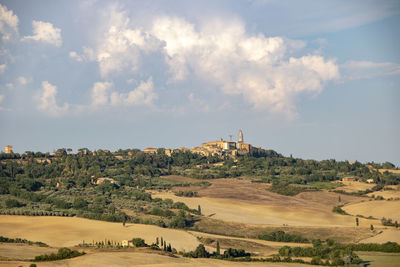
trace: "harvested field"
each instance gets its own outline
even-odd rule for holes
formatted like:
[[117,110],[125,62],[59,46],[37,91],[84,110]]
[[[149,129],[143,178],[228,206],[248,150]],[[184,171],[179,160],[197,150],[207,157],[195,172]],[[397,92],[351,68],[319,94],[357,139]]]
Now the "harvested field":
[[[195,224],[195,229],[207,233],[232,237],[232,236],[239,237],[243,237],[247,240],[251,240],[258,237],[261,234],[280,230],[290,234],[300,235],[310,240],[317,239],[325,240],[326,238],[330,238],[342,243],[355,242],[374,236],[376,233],[371,232],[368,224],[368,227],[361,227],[355,228],[354,226],[350,227],[328,227],[292,226],[271,226],[248,224],[229,222],[214,219],[205,217]],[[277,242],[271,242],[271,244],[280,244]],[[361,223],[363,219],[360,219]],[[265,241],[259,240],[259,241],[263,242]],[[268,242],[263,244],[269,244]]]
[[[281,267],[306,267],[311,265],[287,263],[256,263],[236,262],[208,259],[176,258],[162,255],[134,252],[101,252],[99,253],[94,253],[71,259],[52,262],[40,262],[37,266],[44,267],[60,267],[64,266],[73,267],[81,267],[104,266],[110,267],[133,266],[164,266],[168,267],[179,266],[238,266],[258,266]],[[1,267],[29,266],[30,263],[26,262],[0,262]]]
[[373,183],[367,183],[356,181],[342,181],[341,183],[345,185],[339,188],[337,188],[346,192],[353,192],[364,191],[370,189],[375,186],[377,185]]
[[210,244],[206,244],[215,248],[217,240],[218,242],[219,240],[221,249],[234,248],[240,248],[263,257],[267,257],[273,254],[277,254],[279,249],[283,246],[298,246],[302,247],[313,246],[309,243],[299,243],[279,242],[275,242],[257,239],[246,238],[234,237],[229,237],[221,235],[212,234],[190,231],[188,232],[194,235],[194,236],[203,238],[203,240],[207,238],[215,241]]
[[400,198],[400,191],[396,190],[380,190],[382,191],[378,191],[371,193],[369,193],[368,196],[372,197],[372,196],[376,197],[380,196],[384,198],[384,199],[388,199],[392,198],[395,199]]
[[362,243],[385,243],[389,241],[394,242],[400,243],[400,229],[390,228],[392,229],[386,229],[382,231],[383,232],[373,237],[368,238],[361,241],[359,242]]
[[362,215],[366,217],[371,216],[380,219],[384,217],[387,218],[391,218],[392,220],[396,220],[400,222],[400,201],[376,200],[372,201],[367,201],[359,203],[343,206],[345,207],[341,208],[350,214],[355,215]]
[[178,250],[194,250],[199,243],[195,237],[182,230],[167,229],[151,225],[128,224],[124,228],[121,223],[115,223],[72,217],[50,217],[42,216],[38,217],[24,216],[14,216],[0,215],[0,235],[12,238],[24,238],[30,240],[42,241],[51,246],[58,247],[79,245],[84,240],[87,242],[107,240],[111,240],[119,242],[137,237],[141,237],[149,244],[155,242],[156,237],[162,237],[175,248]]
[[[164,198],[169,198],[175,201],[180,201],[185,203],[191,208],[197,208],[200,204],[203,215],[225,221],[253,224],[281,225],[300,226],[354,226],[354,218],[338,214],[332,212],[333,203],[338,204],[338,196],[336,193],[324,192],[309,192],[300,194],[294,197],[283,196],[266,191],[258,195],[250,196],[245,193],[241,195],[238,191],[239,187],[229,192],[218,189],[225,198],[204,197],[196,198],[180,197],[168,192],[153,192],[153,197]],[[347,200],[358,199],[353,197],[345,198],[344,196],[343,201]],[[231,198],[227,198],[230,194]]]
[[0,259],[3,260],[9,260],[13,259],[16,260],[23,260],[32,259],[36,256],[44,254],[56,253],[57,249],[56,248],[44,247],[40,247],[36,245],[32,245],[13,243],[0,243]]

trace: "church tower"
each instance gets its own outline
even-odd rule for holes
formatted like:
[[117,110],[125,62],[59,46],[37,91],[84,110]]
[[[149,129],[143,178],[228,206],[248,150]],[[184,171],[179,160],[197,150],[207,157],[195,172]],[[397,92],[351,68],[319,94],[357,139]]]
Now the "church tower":
[[239,130],[238,138],[238,142],[243,142],[243,135],[242,130]]

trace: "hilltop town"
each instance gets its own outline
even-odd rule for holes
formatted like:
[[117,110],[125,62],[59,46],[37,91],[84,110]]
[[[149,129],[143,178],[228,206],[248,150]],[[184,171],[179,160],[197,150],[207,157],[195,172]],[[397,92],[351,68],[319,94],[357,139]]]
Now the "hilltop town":
[[[173,152],[182,151],[188,151],[205,156],[220,156],[218,157],[227,156],[234,157],[238,155],[248,155],[252,152],[260,150],[262,148],[253,146],[251,144],[244,142],[244,139],[242,130],[239,130],[237,142],[233,141],[229,141],[221,139],[216,141],[205,142],[201,146],[190,148],[190,149],[182,147],[177,149],[170,149],[172,148],[165,149],[165,155],[171,156]],[[149,147],[144,149],[144,153],[157,153],[158,148]]]

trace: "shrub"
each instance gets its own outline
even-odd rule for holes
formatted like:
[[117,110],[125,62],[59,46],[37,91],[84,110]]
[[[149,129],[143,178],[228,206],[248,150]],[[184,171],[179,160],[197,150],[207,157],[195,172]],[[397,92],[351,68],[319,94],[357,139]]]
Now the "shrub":
[[18,200],[14,199],[7,199],[5,202],[7,208],[21,207],[22,205]]
[[67,248],[60,248],[57,253],[58,254],[52,253],[49,255],[45,254],[45,255],[36,256],[34,260],[35,261],[51,261],[65,259],[71,258],[83,255],[85,254],[85,252],[81,252]]
[[146,247],[148,246],[142,238],[133,238],[132,240],[132,244],[136,247]]

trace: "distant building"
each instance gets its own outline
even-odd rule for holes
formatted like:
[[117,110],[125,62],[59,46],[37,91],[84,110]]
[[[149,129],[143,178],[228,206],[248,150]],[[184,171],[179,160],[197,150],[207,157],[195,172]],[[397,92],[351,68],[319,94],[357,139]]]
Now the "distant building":
[[13,153],[13,146],[9,145],[5,146],[5,152],[6,154],[10,154]]
[[[245,144],[242,130],[239,130],[238,137],[238,142],[224,140],[221,138],[220,140],[207,142],[201,144],[201,146],[195,147],[189,149],[182,147],[178,149],[165,149],[165,153],[167,156],[171,156],[173,152],[177,152],[178,151],[182,152],[189,151],[193,153],[199,154],[203,156],[211,156],[213,155],[221,157],[225,155],[234,157],[238,155],[244,155],[249,154],[254,151],[262,149],[258,147],[254,147],[248,143]],[[148,148],[143,151],[146,153],[156,153],[157,149],[153,148]]]
[[367,179],[366,182],[369,183],[373,183],[375,181],[372,179]]
[[93,183],[98,185],[104,183],[106,181],[110,182],[111,183],[115,184],[119,186],[120,185],[119,182],[116,181],[112,178],[107,177],[103,177],[101,178],[93,179]]
[[355,180],[355,178],[353,177],[344,177],[343,176],[342,181],[347,182],[354,182]]
[[157,152],[157,148],[149,147],[150,148],[146,148],[142,151],[144,151],[144,153],[152,154],[156,154]]
[[124,247],[132,247],[133,245],[132,240],[122,240],[121,245]]
[[165,155],[166,155],[170,157],[171,157],[171,156],[174,151],[173,149],[165,149]]

